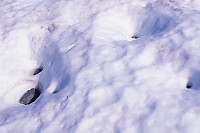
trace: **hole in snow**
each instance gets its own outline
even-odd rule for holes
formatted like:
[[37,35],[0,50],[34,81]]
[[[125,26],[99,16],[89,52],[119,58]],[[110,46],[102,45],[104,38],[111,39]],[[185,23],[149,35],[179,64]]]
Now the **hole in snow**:
[[192,70],[191,74],[188,81],[186,85],[186,88],[196,90],[200,90],[200,71],[198,70]]
[[186,88],[190,89],[190,87],[191,89],[193,85],[189,80],[187,84],[186,83]]
[[58,90],[54,90],[56,91],[53,91],[53,93],[58,93]]

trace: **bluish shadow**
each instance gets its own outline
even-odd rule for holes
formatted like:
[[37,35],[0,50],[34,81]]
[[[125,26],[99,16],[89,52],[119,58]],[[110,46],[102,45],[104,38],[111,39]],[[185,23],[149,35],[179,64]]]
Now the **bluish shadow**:
[[196,71],[193,71],[186,85],[186,88],[194,90],[200,90],[200,71],[194,70]]
[[147,36],[151,36],[159,34],[161,34],[161,33],[166,31],[166,32],[177,25],[173,17],[165,14],[159,13],[155,11],[150,11],[143,19],[142,17],[142,22],[140,18],[138,22],[138,23],[140,26],[138,28],[138,32],[135,34],[139,37]]
[[39,81],[42,85],[43,87],[43,91],[45,91],[50,85],[52,81],[56,81],[57,82],[57,86],[55,88],[52,93],[56,93],[63,89],[68,85],[70,81],[70,77],[69,70],[70,69],[69,64],[70,64],[68,59],[67,61],[66,55],[62,54],[59,50],[58,46],[55,44],[50,44],[49,46],[44,48],[41,54],[41,65],[42,65],[44,69],[42,73],[41,73],[39,77]]

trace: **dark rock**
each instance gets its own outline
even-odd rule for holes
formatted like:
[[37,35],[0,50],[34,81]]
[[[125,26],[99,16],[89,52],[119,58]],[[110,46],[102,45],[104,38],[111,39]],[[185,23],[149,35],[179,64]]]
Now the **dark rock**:
[[33,75],[37,75],[39,73],[43,70],[43,67],[38,67],[40,68],[37,68],[33,74]]
[[33,102],[39,97],[40,93],[40,91],[36,89],[32,88],[33,89],[29,90],[25,93],[23,95],[20,99],[19,101],[20,103],[25,105],[29,104]]
[[192,89],[193,84],[189,82],[188,82],[186,86],[186,88],[190,89],[191,87]]
[[137,36],[132,36],[131,38],[136,39],[140,38]]

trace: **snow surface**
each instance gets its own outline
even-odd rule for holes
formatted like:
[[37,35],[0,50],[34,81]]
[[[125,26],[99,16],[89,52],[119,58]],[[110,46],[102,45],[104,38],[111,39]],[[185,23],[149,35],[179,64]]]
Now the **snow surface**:
[[[0,86],[0,133],[121,133],[200,133],[200,36],[200,2],[197,0],[165,0],[161,1],[151,0],[50,0],[13,0],[9,1],[5,0],[0,0]],[[28,90],[36,87],[40,88],[41,93],[40,97],[33,103],[29,105],[23,105],[19,103],[20,97]],[[33,75],[34,71],[40,67],[44,67],[43,71],[37,75]],[[189,84],[191,88],[185,88]]]

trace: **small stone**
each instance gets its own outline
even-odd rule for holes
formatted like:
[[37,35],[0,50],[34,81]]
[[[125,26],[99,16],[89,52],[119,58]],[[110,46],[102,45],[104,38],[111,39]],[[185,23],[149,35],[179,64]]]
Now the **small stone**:
[[135,36],[133,36],[130,38],[136,39],[140,38],[139,37],[134,35]]
[[41,67],[37,68],[33,74],[34,75],[36,75],[42,71],[43,69],[44,68]]
[[36,89],[32,88],[33,89],[29,90],[25,93],[23,95],[20,99],[19,101],[20,103],[25,105],[29,104],[33,102],[39,97],[40,93],[40,91]]
[[191,84],[193,83],[187,83],[186,88],[190,89],[190,87],[191,89],[193,85]]

